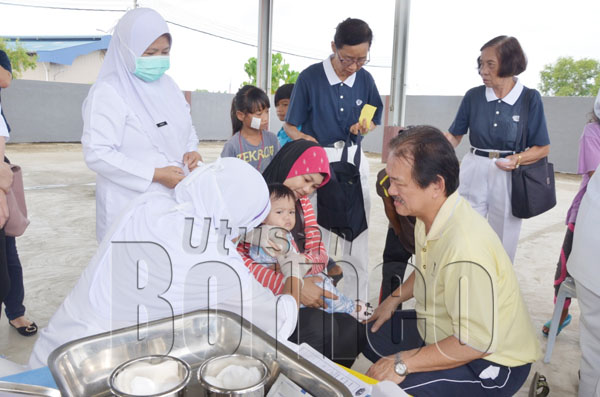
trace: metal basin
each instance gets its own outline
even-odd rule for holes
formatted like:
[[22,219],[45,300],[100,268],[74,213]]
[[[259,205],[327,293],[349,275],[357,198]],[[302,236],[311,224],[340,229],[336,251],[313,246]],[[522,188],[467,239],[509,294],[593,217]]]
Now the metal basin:
[[[118,366],[129,360],[149,355],[168,355],[180,358],[189,364],[193,372],[197,371],[202,363],[212,357],[235,354],[242,354],[262,360],[268,368],[270,376],[265,386],[266,392],[281,372],[312,395],[334,397],[352,397],[343,384],[324,371],[303,358],[236,314],[224,311],[206,310],[199,310],[176,317],[158,320],[139,327],[134,326],[70,342],[56,349],[48,359],[49,368],[63,396],[91,397],[110,396],[109,377]],[[204,391],[194,375],[188,384],[185,393],[189,396],[202,396]]]
[[22,395],[37,396],[58,397],[62,397],[59,391],[55,389],[46,387],[33,385],[10,382],[4,381],[0,381],[0,396],[9,396]]

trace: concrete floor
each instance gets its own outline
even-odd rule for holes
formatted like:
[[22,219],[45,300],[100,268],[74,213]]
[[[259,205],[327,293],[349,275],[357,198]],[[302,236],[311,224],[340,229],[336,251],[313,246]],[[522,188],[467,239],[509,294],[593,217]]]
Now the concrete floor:
[[[13,163],[21,165],[23,169],[27,200],[31,224],[24,236],[18,238],[18,246],[24,270],[27,315],[43,328],[75,282],[97,248],[95,236],[94,174],[84,164],[80,144],[14,144],[7,147],[7,154]],[[541,329],[542,324],[550,318],[553,310],[552,285],[555,266],[565,231],[564,219],[569,205],[577,190],[580,178],[568,175],[557,175],[557,206],[545,214],[523,223],[515,264],[515,269],[527,304],[536,329]],[[540,361],[534,364],[532,372],[539,371],[548,378],[552,396],[576,396],[580,355],[578,341],[579,310],[575,299],[571,312],[574,320],[558,337],[551,363],[546,365]],[[371,269],[380,263],[388,225],[381,201],[372,188],[371,192],[370,255]],[[26,363],[36,338],[23,338],[3,320],[0,324],[0,354],[15,362]],[[215,160],[220,153],[223,142],[201,143],[200,149],[206,161]],[[381,275],[372,273],[370,283],[370,301],[376,304]],[[371,168],[371,180],[374,184],[376,173],[383,167],[378,154],[368,155]],[[362,356],[355,365],[354,369],[367,370],[369,363]],[[528,382],[517,395],[527,397]],[[540,331],[539,337],[544,352],[546,343]]]

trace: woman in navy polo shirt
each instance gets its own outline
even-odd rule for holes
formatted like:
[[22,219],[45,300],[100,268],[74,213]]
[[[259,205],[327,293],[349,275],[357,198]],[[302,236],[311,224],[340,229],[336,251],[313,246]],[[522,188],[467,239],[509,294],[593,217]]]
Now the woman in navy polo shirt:
[[[485,85],[470,89],[465,95],[455,118],[446,135],[455,148],[469,129],[470,149],[461,162],[459,191],[481,215],[487,218],[489,223],[499,236],[510,258],[514,261],[522,220],[512,215],[511,200],[511,171],[522,165],[534,163],[549,154],[550,144],[543,107],[540,94],[535,90],[524,87],[516,77],[526,69],[527,59],[517,39],[509,36],[499,36],[487,42],[480,50],[481,54],[478,60],[478,69]],[[528,148],[522,152],[518,152],[520,144],[519,124],[522,103],[528,90],[532,91],[528,113],[528,122],[525,130],[527,134],[526,140]]]
[[[380,125],[383,112],[383,104],[373,77],[363,66],[369,62],[369,53],[373,37],[372,30],[364,20],[349,18],[338,24],[331,46],[332,54],[323,61],[310,66],[300,73],[294,87],[283,127],[287,135],[293,140],[304,139],[316,142],[325,148],[330,163],[340,161],[343,149],[335,144],[339,141],[346,141],[349,136],[353,144],[348,150],[348,159],[353,159],[358,149],[356,143],[358,131],[364,135]],[[338,240],[345,279],[342,293],[355,299],[366,299],[369,260],[368,249],[368,228],[352,241]],[[369,171],[368,159],[361,152],[360,174],[365,211],[368,223],[370,214]],[[365,104],[369,104],[377,108],[370,125],[359,124],[359,117]],[[331,232],[321,227],[321,232],[326,246],[330,246]],[[317,210],[316,195],[312,197],[313,205]],[[298,125],[302,125],[302,133],[297,129]],[[330,252],[331,256],[337,254]]]

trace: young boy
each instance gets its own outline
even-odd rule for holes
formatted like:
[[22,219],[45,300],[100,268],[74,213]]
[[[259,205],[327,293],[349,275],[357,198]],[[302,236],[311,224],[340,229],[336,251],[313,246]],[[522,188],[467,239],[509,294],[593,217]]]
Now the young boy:
[[[252,245],[249,251],[250,255],[258,264],[269,267],[281,273],[279,259],[285,267],[288,262],[289,252],[298,254],[297,246],[290,231],[294,228],[296,221],[296,208],[295,204],[296,198],[293,192],[283,184],[269,184],[271,211],[263,223],[270,226],[276,226],[272,231],[271,239],[282,247],[282,253],[276,257],[272,255],[259,246]],[[317,275],[304,276],[321,278],[322,282],[316,284],[325,290],[333,293],[339,298],[334,300],[328,298],[324,298],[327,308],[322,309],[329,313],[347,313],[361,321],[368,320],[374,311],[370,304],[359,300],[354,301],[343,295],[336,289],[327,275],[322,273]],[[297,261],[292,261],[293,265],[298,265]]]
[[[278,88],[275,94],[274,100],[276,109],[276,113],[280,121],[284,121],[290,101],[291,96],[294,84],[284,84]],[[282,127],[277,134],[278,139],[281,147],[283,147],[287,143],[293,140],[287,135]],[[298,126],[298,130],[301,130],[301,126]]]

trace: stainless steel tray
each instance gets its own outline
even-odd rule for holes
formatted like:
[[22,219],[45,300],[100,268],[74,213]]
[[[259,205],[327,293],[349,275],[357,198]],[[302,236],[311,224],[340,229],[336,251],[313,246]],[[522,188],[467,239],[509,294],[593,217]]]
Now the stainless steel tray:
[[351,397],[352,395],[343,384],[310,362],[300,357],[293,351],[237,315],[226,311],[200,310],[177,317],[159,320],[143,325],[130,327],[70,342],[56,349],[49,357],[49,368],[63,396],[110,396],[108,379],[113,370],[124,361],[151,354],[169,354],[185,360],[193,369],[192,379],[186,391],[187,396],[202,396],[200,386],[197,381],[196,373],[202,362],[209,358],[219,355],[238,353],[252,356],[263,360],[272,372],[267,387],[267,391],[281,372],[316,397]]

